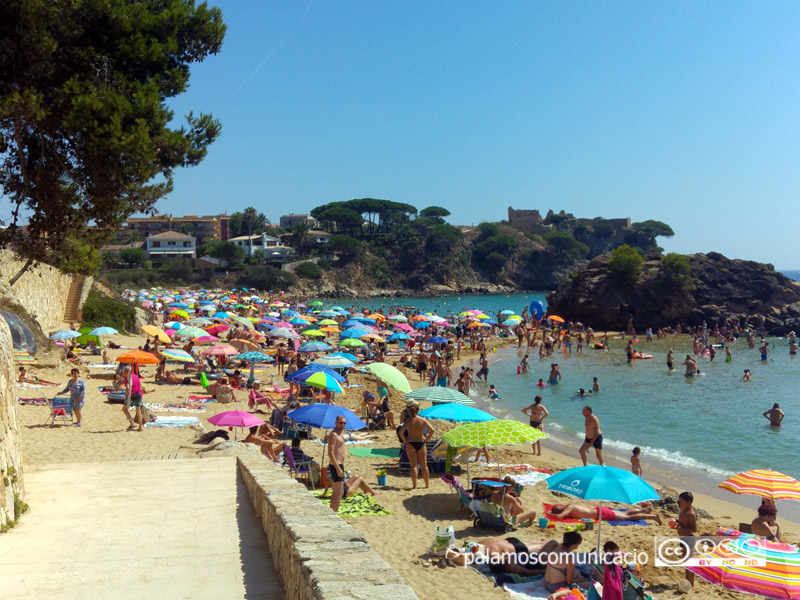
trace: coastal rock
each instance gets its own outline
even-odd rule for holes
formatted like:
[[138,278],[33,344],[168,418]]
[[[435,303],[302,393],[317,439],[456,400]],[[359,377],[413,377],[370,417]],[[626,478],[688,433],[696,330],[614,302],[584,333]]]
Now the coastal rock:
[[710,328],[729,319],[772,335],[784,335],[791,330],[800,331],[800,284],[775,271],[772,265],[737,259],[729,259],[717,252],[685,256],[689,269],[688,276],[682,280],[671,279],[663,268],[660,254],[645,255],[640,278],[634,283],[624,283],[614,279],[608,266],[609,254],[595,258],[582,269],[565,280],[547,298],[549,311],[589,325],[598,330],[625,329],[631,316],[636,330],[641,331],[648,327],[673,327],[678,324],[696,326],[706,322]]

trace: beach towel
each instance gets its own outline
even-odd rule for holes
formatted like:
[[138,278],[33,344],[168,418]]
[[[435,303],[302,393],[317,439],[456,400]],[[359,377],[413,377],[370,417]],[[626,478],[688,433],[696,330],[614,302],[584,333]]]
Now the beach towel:
[[[550,511],[554,505],[553,504],[543,503],[544,516],[551,521],[569,523],[577,523],[581,521],[580,519],[562,518],[551,514]],[[603,521],[612,526],[624,526],[633,525],[648,526],[647,522],[643,520],[639,520],[635,521]],[[597,523],[596,518],[593,522]]]
[[90,368],[115,369],[117,368],[117,364],[113,363],[87,363],[86,367]]
[[145,407],[152,412],[180,412],[203,413],[207,410],[200,404],[186,402],[188,403],[173,404],[145,403]]
[[143,425],[146,427],[186,427],[192,425],[199,424],[199,419],[196,417],[185,417],[177,416],[173,417],[167,416],[153,416],[151,421]]
[[[354,440],[352,441],[348,440],[344,442],[347,444],[371,444],[375,442],[370,440],[363,441],[359,440],[359,441]],[[327,442],[320,439],[312,439],[314,440],[309,440],[313,443],[321,444],[325,444]]]
[[549,475],[554,474],[554,471],[546,468],[533,467],[532,465],[524,463],[522,464],[516,464],[510,465],[494,463],[488,463],[484,466],[488,468],[500,468],[511,471],[528,471],[548,474]]
[[45,398],[24,398],[18,397],[18,403],[24,405],[41,406],[45,406],[48,404],[48,400]]
[[525,472],[527,473],[515,474],[513,477],[516,483],[525,486],[531,486],[536,485],[542,481],[546,480],[549,476],[549,474],[537,472]]
[[473,568],[476,572],[486,577],[494,580],[495,586],[500,587],[510,593],[512,598],[540,600],[546,600],[549,594],[544,585],[544,575],[525,576],[521,575],[506,573],[492,573],[487,564],[473,565]]
[[196,403],[203,403],[216,402],[213,396],[209,396],[205,395],[204,396],[194,395],[187,396],[187,400]]
[[401,450],[398,448],[351,448],[347,451],[352,455],[358,457],[372,457],[395,458],[399,458]]
[[58,387],[56,386],[50,386],[39,384],[35,384],[24,382],[17,382],[17,389],[39,389],[47,387]]
[[[373,497],[365,494],[355,494],[355,495],[342,499],[338,511],[338,515],[343,518],[353,518],[363,516],[380,516],[393,514],[392,512],[376,503]],[[316,497],[322,501],[326,506],[330,506],[330,494],[323,499],[321,489],[311,493]]]

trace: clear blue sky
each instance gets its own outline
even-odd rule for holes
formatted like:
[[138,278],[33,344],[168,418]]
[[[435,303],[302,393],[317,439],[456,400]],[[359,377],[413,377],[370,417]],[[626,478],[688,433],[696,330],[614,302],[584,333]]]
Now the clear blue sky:
[[503,2],[275,1],[216,0],[229,30],[221,53],[194,67],[189,92],[172,102],[178,117],[191,110],[213,113],[223,124],[222,134],[201,166],[177,172],[175,191],[158,205],[161,212],[177,214],[232,212],[253,204],[275,222],[282,213],[307,211],[322,203],[369,197],[450,209],[454,225],[506,219],[507,207],[566,210],[580,217],[604,216],[662,220],[672,226],[677,236],[660,243],[671,252],[719,251],[731,257],[771,262],[778,268],[800,268],[797,250],[800,178],[800,8],[797,2]]

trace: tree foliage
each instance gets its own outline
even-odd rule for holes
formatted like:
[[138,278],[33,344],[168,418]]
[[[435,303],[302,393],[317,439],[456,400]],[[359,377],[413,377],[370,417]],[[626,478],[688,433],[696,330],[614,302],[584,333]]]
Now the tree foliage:
[[345,262],[357,257],[362,253],[362,244],[360,240],[347,235],[333,235],[328,243],[330,250],[341,254],[341,259]]
[[204,249],[204,253],[214,258],[227,261],[231,263],[241,262],[246,256],[246,253],[244,249],[230,242],[224,241],[213,241],[205,245]]
[[297,282],[296,276],[290,272],[286,271],[266,265],[247,266],[238,279],[237,283],[247,287],[265,291],[270,290],[284,290]]
[[315,264],[311,262],[304,262],[299,264],[295,270],[296,275],[301,278],[316,280],[320,279],[322,275],[322,270]]
[[633,228],[646,234],[652,237],[671,237],[675,235],[671,227],[665,223],[655,220],[647,220],[631,224]]
[[244,211],[232,213],[229,217],[228,223],[229,237],[232,238],[246,235],[251,236],[254,234],[260,234],[263,230],[270,222],[266,216],[253,207],[247,207]]
[[576,258],[584,258],[589,252],[590,248],[585,244],[577,240],[571,233],[560,231],[550,231],[542,235],[542,237],[548,245],[558,250],[567,252],[572,256]]
[[10,215],[0,222],[0,247],[11,247],[31,264],[39,261],[58,265],[58,257],[69,250],[67,239],[78,238],[96,249],[133,213],[153,211],[156,201],[172,190],[174,169],[196,165],[205,157],[208,145],[220,134],[220,124],[209,115],[188,113],[185,127],[170,128],[173,115],[166,101],[188,89],[189,66],[220,50],[225,29],[219,10],[188,0],[161,0],[157,2],[130,2],[126,0],[21,0],[0,4],[0,215]]
[[643,262],[643,258],[637,251],[625,243],[612,251],[608,264],[611,277],[616,280],[623,283],[630,284],[634,283],[640,278]]
[[420,211],[419,215],[423,217],[429,218],[436,222],[440,223],[444,223],[444,218],[450,216],[451,212],[443,207],[435,206],[430,206]]
[[147,256],[145,251],[141,248],[124,248],[119,251],[119,257],[122,263],[129,267],[141,266],[144,262]]
[[687,258],[683,255],[676,253],[669,253],[661,257],[661,271],[659,275],[660,282],[666,287],[672,290],[684,290],[691,287],[691,270]]
[[445,223],[434,226],[427,234],[425,240],[425,248],[432,254],[436,256],[443,256],[452,253],[455,249],[463,240],[463,235],[460,229]]
[[[350,222],[350,227],[339,227],[339,233],[344,229],[351,229],[350,234],[355,226],[356,215],[360,216],[362,220],[358,225],[362,238],[364,234],[363,229],[364,221],[368,226],[368,235],[371,237],[382,230],[387,231],[394,225],[401,227],[408,221],[410,217],[417,214],[417,208],[409,204],[370,198],[363,198],[340,202],[334,202],[316,207],[310,213],[314,218],[327,224],[330,232],[335,233],[332,224],[341,223],[335,216],[344,217]],[[331,209],[342,209],[348,209],[353,212],[344,213],[340,211],[331,214]]]

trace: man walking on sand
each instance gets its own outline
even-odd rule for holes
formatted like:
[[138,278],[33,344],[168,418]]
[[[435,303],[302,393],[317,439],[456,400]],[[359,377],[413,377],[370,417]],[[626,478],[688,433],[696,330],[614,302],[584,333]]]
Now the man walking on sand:
[[345,441],[343,434],[346,423],[346,418],[343,414],[336,418],[334,430],[329,435],[327,440],[329,457],[328,476],[332,486],[332,493],[330,505],[332,510],[338,514],[339,505],[345,494],[344,486],[345,478],[345,473],[343,464],[345,452]]
[[587,466],[587,452],[590,447],[594,447],[599,465],[603,465],[602,447],[603,437],[600,427],[598,417],[592,413],[592,408],[588,406],[584,406],[582,413],[585,418],[585,440],[578,451],[580,455],[584,466]]

